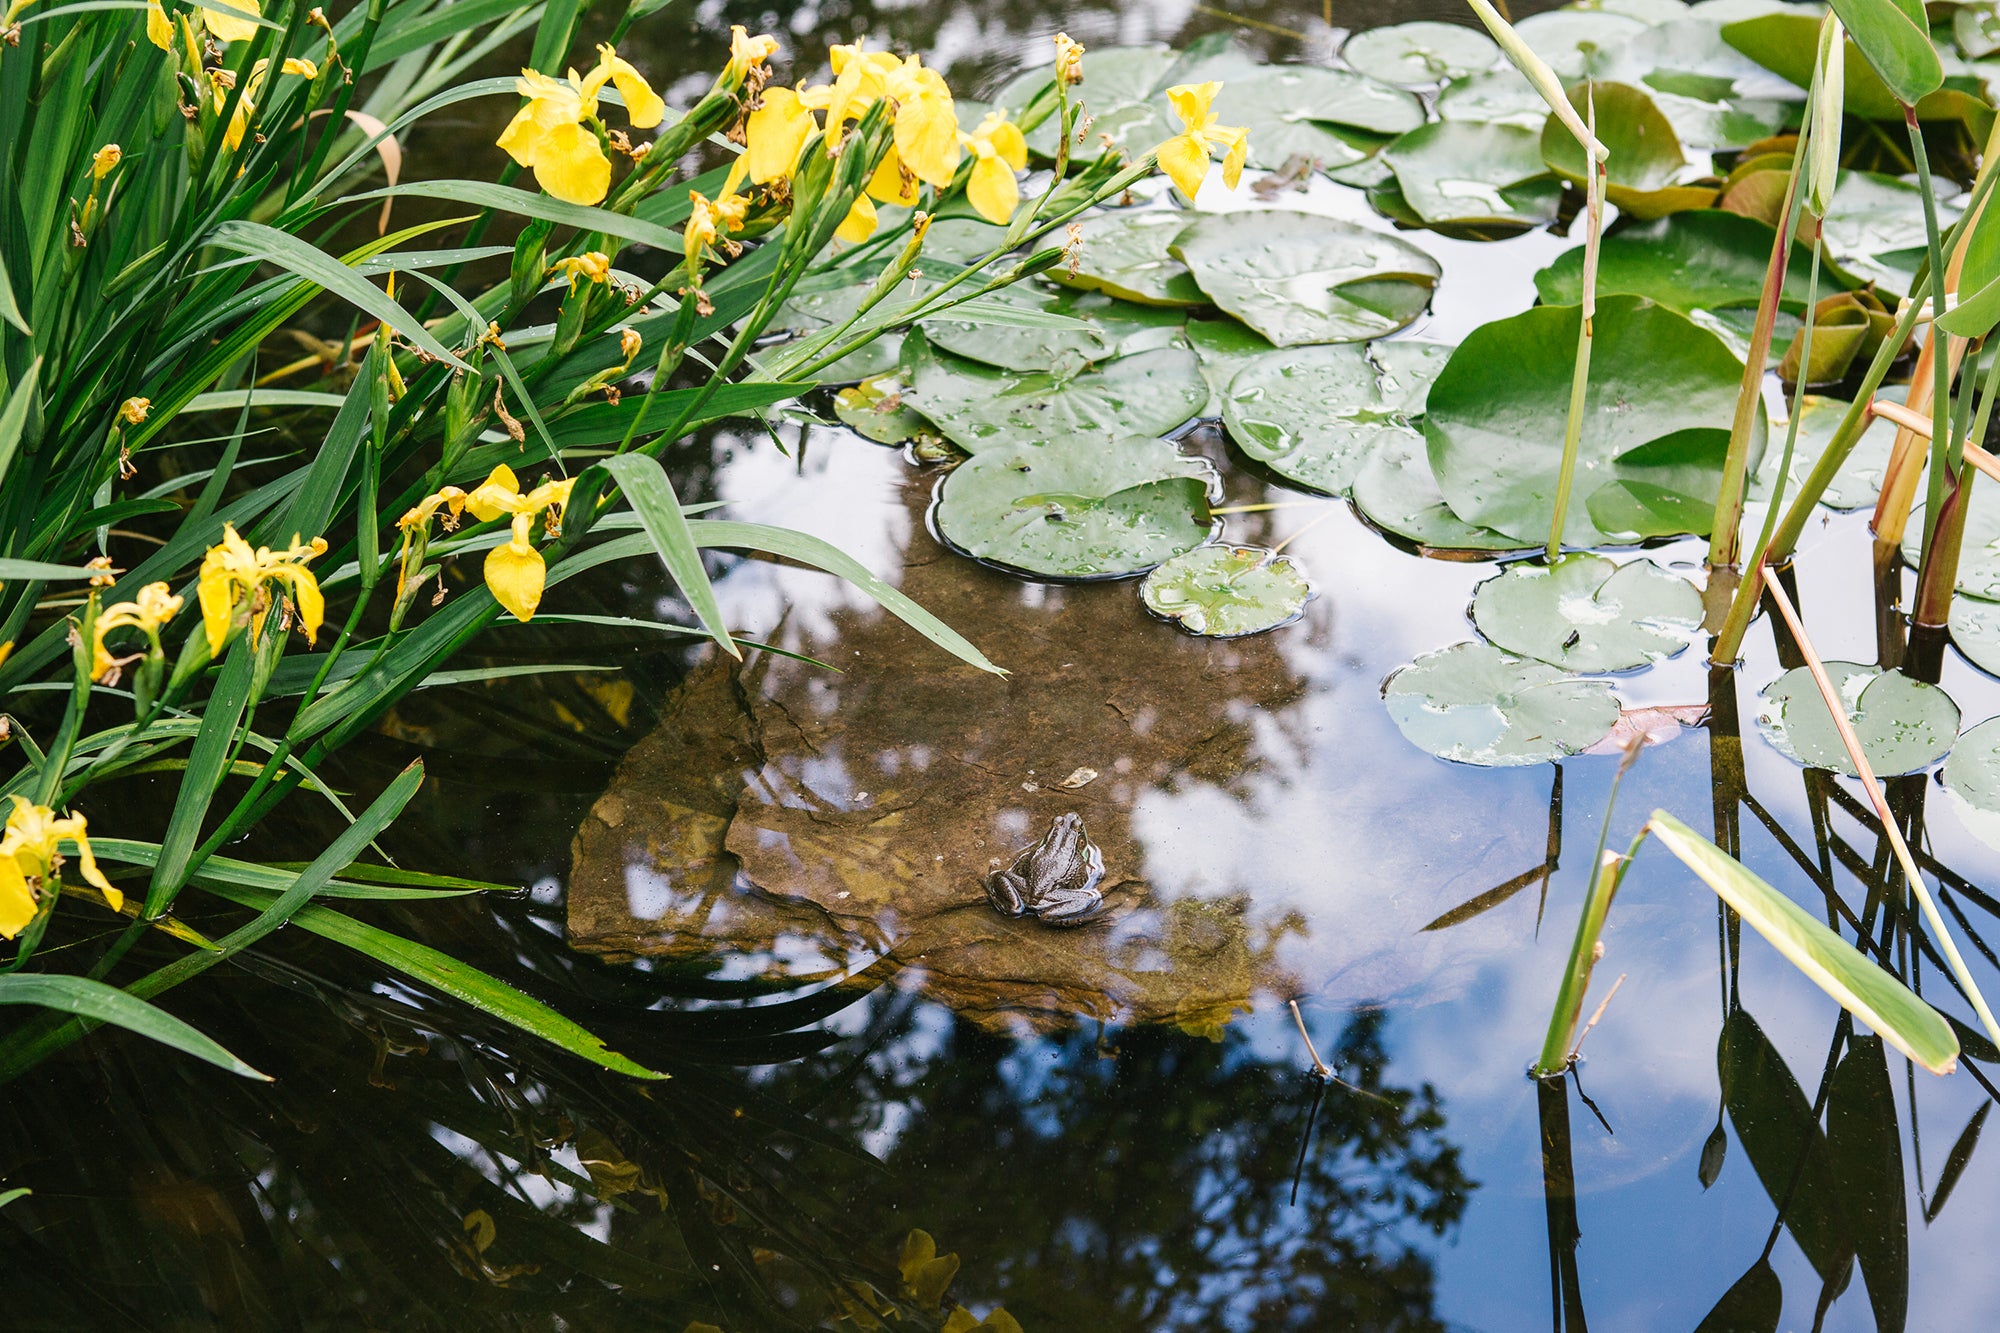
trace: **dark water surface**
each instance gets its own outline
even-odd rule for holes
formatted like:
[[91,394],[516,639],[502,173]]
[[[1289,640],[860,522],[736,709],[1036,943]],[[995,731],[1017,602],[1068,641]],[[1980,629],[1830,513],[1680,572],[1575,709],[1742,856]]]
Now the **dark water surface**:
[[[1739,1120],[1721,1115],[1717,1056],[1731,985],[1808,1101],[1820,1091],[1840,1010],[1753,934],[1725,971],[1715,897],[1657,848],[1644,853],[1612,911],[1598,982],[1626,978],[1586,1045],[1579,1085],[1539,1094],[1523,1071],[1539,1048],[1617,759],[1493,771],[1438,762],[1403,740],[1379,700],[1382,678],[1417,654],[1468,637],[1467,597],[1491,566],[1420,560],[1391,547],[1347,510],[1257,480],[1210,427],[1185,442],[1224,465],[1232,503],[1297,502],[1229,520],[1232,541],[1285,541],[1320,589],[1300,624],[1238,643],[1198,642],[1143,614],[1130,585],[1027,585],[942,552],[924,527],[933,474],[840,428],[797,423],[702,438],[681,457],[682,492],[825,537],[900,584],[1017,674],[1005,683],[956,666],[829,576],[758,560],[716,566],[732,627],[843,669],[839,676],[759,652],[739,674],[650,638],[569,627],[509,631],[493,659],[599,662],[611,671],[420,693],[343,757],[342,781],[364,790],[419,754],[433,776],[387,845],[401,863],[529,886],[519,897],[388,907],[369,917],[508,978],[673,1078],[651,1086],[610,1078],[289,930],[266,956],[175,993],[170,1005],[278,1080],[258,1087],[115,1036],[98,1036],[0,1093],[0,1185],[36,1191],[0,1214],[7,1327],[207,1329],[779,1329],[833,1320],[863,1283],[920,1329],[938,1322],[900,1297],[895,1262],[912,1227],[963,1258],[952,1297],[1040,1330],[1692,1328],[1767,1251],[1790,1328],[1812,1328],[1823,1283],[1778,1212],[1830,1208],[1873,1254],[1907,1233],[1907,1266],[1877,1259],[1824,1312],[1825,1329],[1866,1329],[1906,1289],[1910,1329],[1990,1327],[2000,1280],[1983,1256],[2000,1215],[1992,1150],[1962,1152],[1987,1095],[1966,1070],[1943,1081],[1889,1062],[1903,1194],[1762,1181],[1741,1136],[1784,1139],[1784,1076],[1767,1060]],[[1754,733],[1755,690],[1782,669],[1760,626],[1742,671],[1715,694],[1697,650],[1620,685],[1628,705],[1702,705],[1741,695],[1741,741],[1720,717],[1641,754],[1610,830],[1617,847],[1659,806],[1703,830],[1734,820],[1748,864],[1815,911],[1823,899],[1775,829],[1861,913],[1881,850],[1855,786],[1804,774]],[[1190,5],[799,8],[788,16],[712,4],[651,19],[635,59],[647,70],[705,69],[730,21],[781,32],[800,51],[861,32],[931,52],[967,96],[990,91],[1062,26],[1089,45],[1184,40],[1227,24]],[[979,876],[1073,808],[1105,847],[1111,923],[1072,933],[1002,921],[983,905]],[[1538,233],[1491,246],[1422,237],[1446,274],[1419,335],[1446,342],[1533,301],[1531,273],[1571,243]],[[1801,553],[1801,601],[1827,657],[1874,659],[1866,532],[1859,515],[1814,528]],[[1925,842],[1982,936],[2000,861],[1932,792]],[[653,570],[564,586],[565,612],[682,615]],[[1275,59],[1323,59],[1335,45],[1316,8],[1263,4],[1245,38]],[[327,834],[304,809],[260,832],[260,855],[307,857]],[[1953,657],[1944,680],[1972,722],[2000,709],[1995,683]],[[1352,24],[1459,14],[1428,2],[1346,7]],[[1294,204],[1370,221],[1359,195],[1325,186]],[[1339,1082],[1318,1085],[1285,1001],[1293,998]],[[1687,542],[1653,556],[1693,574],[1702,552]],[[1727,1144],[1710,1188],[1699,1177],[1718,1122]]]

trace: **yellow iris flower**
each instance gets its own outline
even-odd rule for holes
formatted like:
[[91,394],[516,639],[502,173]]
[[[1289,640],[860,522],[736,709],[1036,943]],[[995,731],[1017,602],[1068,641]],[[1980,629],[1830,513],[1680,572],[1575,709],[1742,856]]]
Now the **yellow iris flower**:
[[809,138],[819,128],[812,111],[798,92],[787,87],[766,88],[760,95],[760,105],[748,115],[745,122],[746,147],[739,160],[752,184],[762,184],[791,176]]
[[248,603],[253,647],[260,628],[263,595],[270,584],[289,590],[296,604],[303,630],[311,643],[324,617],[324,599],[315,577],[303,564],[328,549],[323,537],[302,544],[295,535],[293,545],[279,552],[263,547],[253,550],[231,525],[225,524],[223,540],[206,552],[198,578],[196,591],[212,656],[219,656],[229,637],[238,607]]
[[173,594],[168,584],[158,581],[142,588],[136,600],[117,603],[103,609],[94,623],[93,660],[93,681],[107,684],[115,679],[122,664],[106,649],[105,640],[111,631],[122,628],[138,629],[147,636],[152,651],[161,651],[159,632],[181,609],[184,599]]
[[[203,8],[200,12],[206,29],[220,42],[229,43],[253,40],[259,25],[235,14],[212,9]],[[261,15],[261,0],[227,0],[232,9],[238,9]]]
[[1018,127],[1006,119],[1003,111],[995,110],[987,115],[971,134],[962,136],[962,141],[975,157],[967,182],[967,198],[976,210],[990,222],[1004,225],[1010,221],[1019,203],[1019,189],[1016,174],[1027,167],[1027,149],[1024,137]]
[[742,25],[731,25],[731,57],[724,74],[724,82],[733,84],[742,81],[752,67],[763,64],[778,51],[778,42],[774,37],[767,35],[750,36]]
[[544,558],[529,541],[534,516],[548,510],[546,530],[550,536],[559,531],[562,513],[573,487],[573,479],[547,482],[522,495],[516,475],[505,465],[496,466],[485,482],[465,497],[465,506],[484,522],[508,515],[512,518],[510,540],[490,551],[484,565],[485,581],[498,602],[521,622],[529,621],[536,611],[545,585],[546,569]]
[[1233,190],[1239,182],[1247,151],[1247,132],[1242,128],[1217,125],[1210,104],[1223,85],[1215,80],[1195,85],[1180,85],[1166,90],[1170,102],[1185,131],[1161,144],[1157,150],[1158,165],[1191,200],[1197,194],[1208,172],[1212,148],[1224,150],[1224,183]]
[[527,101],[496,141],[519,165],[533,169],[540,188],[556,199],[573,204],[596,205],[608,195],[611,177],[610,162],[604,151],[597,114],[597,96],[607,82],[614,83],[625,102],[629,122],[636,128],[652,128],[664,119],[665,103],[632,65],[617,56],[612,46],[600,45],[600,63],[585,77],[571,70],[565,82],[525,69],[515,88]]
[[878,225],[878,216],[873,201],[864,193],[857,198],[835,233],[836,238],[846,243],[858,243],[870,237]]
[[1053,39],[1056,50],[1056,69],[1058,77],[1067,83],[1076,84],[1082,82],[1082,59],[1085,52],[1083,46],[1070,38],[1067,33],[1058,33]]
[[165,12],[160,0],[147,0],[146,13],[146,31],[149,41],[163,51],[171,50],[172,45],[173,27]]
[[581,280],[600,284],[608,281],[610,274],[610,259],[604,252],[592,251],[580,256],[555,260],[551,268],[566,275],[570,286],[574,287]]
[[698,191],[690,190],[691,212],[684,229],[684,249],[687,266],[691,274],[699,265],[706,247],[715,245],[731,231],[741,231],[745,223],[749,202],[746,196],[727,194],[717,200],[710,200]]
[[[248,86],[238,99],[224,134],[225,145],[233,151],[239,148],[247,132],[249,115],[254,111],[254,86]],[[229,71],[211,68],[208,72],[210,80],[215,114],[220,117],[228,103],[234,83],[233,76]]]
[[99,870],[88,841],[86,820],[80,815],[58,816],[55,811],[13,794],[13,806],[0,837],[0,937],[14,939],[35,917],[39,894],[64,861],[59,846],[64,837],[75,841],[83,877],[102,892],[115,910],[123,906],[124,897]]

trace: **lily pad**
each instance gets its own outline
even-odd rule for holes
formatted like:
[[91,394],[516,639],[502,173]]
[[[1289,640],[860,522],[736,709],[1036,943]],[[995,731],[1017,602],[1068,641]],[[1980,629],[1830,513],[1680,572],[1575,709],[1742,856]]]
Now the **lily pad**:
[[[1828,252],[1848,273],[1899,295],[1907,294],[1928,253],[1921,190],[1913,183],[1874,172],[1847,170],[1841,172],[1821,228]],[[1960,210],[1941,201],[1938,208],[1940,228],[1953,224]]]
[[1138,434],[1159,435],[1178,427],[1203,409],[1209,394],[1192,351],[1168,348],[1114,358],[1073,374],[1004,370],[937,350],[919,331],[905,338],[901,371],[907,401],[967,452],[1059,441],[1108,441]]
[[845,424],[868,439],[885,444],[901,444],[933,433],[932,424],[903,402],[903,384],[894,374],[872,377],[835,394],[834,413]]
[[1003,288],[981,299],[1066,317],[1082,324],[1058,328],[1025,327],[982,320],[926,320],[921,327],[933,347],[1008,370],[1072,373],[1115,356],[1171,345],[1183,320],[1178,312],[1120,300],[1100,292],[1073,293],[1032,280]]
[[1953,799],[1952,804],[1969,831],[1989,846],[2000,847],[2000,717],[1976,724],[1959,737],[1942,769],[1942,784]]
[[1350,498],[1363,520],[1380,531],[1408,542],[1426,555],[1478,557],[1530,549],[1531,544],[1461,520],[1445,503],[1432,472],[1420,434],[1407,437],[1385,436],[1354,479]]
[[1149,612],[1176,622],[1190,633],[1207,637],[1234,638],[1266,631],[1298,619],[1313,594],[1312,586],[1292,559],[1265,548],[1206,545],[1164,561],[1149,573],[1141,585],[1141,597]]
[[1296,65],[1265,67],[1254,77],[1225,83],[1211,108],[1220,122],[1248,130],[1248,165],[1274,171],[1294,157],[1307,158],[1327,169],[1352,164],[1368,154],[1329,127],[1340,126],[1378,136],[1397,135],[1424,123],[1424,109],[1416,95],[1354,72]]
[[1526,78],[1510,65],[1502,66],[1450,82],[1437,97],[1436,110],[1442,120],[1479,124],[1508,125],[1539,133],[1548,118],[1547,104]]
[[1975,666],[1991,675],[2000,676],[2000,603],[1967,596],[1953,598],[1950,614],[1950,636],[1962,655]]
[[1191,320],[1184,327],[1185,340],[1198,356],[1202,373],[1211,390],[1209,403],[1202,416],[1220,419],[1223,411],[1222,400],[1236,374],[1251,363],[1276,350],[1275,345],[1255,331],[1232,319]]
[[1643,558],[1622,565],[1592,553],[1571,553],[1553,563],[1519,562],[1477,585],[1470,610],[1475,625],[1488,640],[1500,648],[1576,672],[1618,672],[1642,667],[1682,652],[1702,626],[1704,611],[1702,595],[1692,583]]
[[[1319,346],[1270,354],[1253,361],[1236,374],[1222,400],[1222,419],[1230,435],[1246,455],[1296,484],[1331,495],[1345,495],[1359,470],[1388,434],[1421,439],[1411,420],[1422,412],[1425,394],[1452,350],[1440,344],[1388,342],[1366,347],[1353,344]],[[1394,357],[1398,373],[1386,373],[1375,351]]]
[[[1174,132],[1169,121],[1152,99],[1180,58],[1177,53],[1163,46],[1093,48],[1086,57],[1083,83],[1072,88],[1072,96],[1082,101],[1093,122],[1083,144],[1074,150],[1087,157],[1097,155],[1101,135],[1107,135],[1115,145],[1124,146],[1128,135],[1150,148]],[[994,104],[1018,113],[1053,77],[1053,68],[1046,66],[1021,74],[1004,86],[994,99]],[[1031,152],[1048,159],[1055,156],[1060,127],[1053,115],[1025,136]]]
[[948,544],[966,555],[1030,575],[1073,580],[1118,578],[1140,573],[1211,540],[1217,526],[1208,506],[1221,492],[1219,477],[1206,459],[1182,454],[1170,440],[1136,437],[1109,442],[1066,436],[1044,444],[989,449],[975,455],[941,479],[932,511],[934,527]]
[[[1721,210],[1704,209],[1677,213],[1652,223],[1623,229],[1601,242],[1597,291],[1600,298],[1617,293],[1641,296],[1680,312],[1755,306],[1759,301],[1776,229],[1754,219]],[[1583,246],[1574,247],[1535,275],[1536,290],[1545,304],[1568,305],[1580,302]],[[1809,251],[1795,242],[1780,305],[1802,314],[1808,299]]]
[[1465,642],[1421,656],[1389,677],[1382,690],[1391,716],[1406,738],[1429,753],[1448,760],[1493,768],[1544,763],[1579,753],[1602,739],[1620,719],[1619,702],[1608,683],[1576,679],[1545,663],[1515,656],[1481,642]]
[[[1956,592],[1989,601],[2000,601],[2000,499],[1995,499],[1995,486],[1974,485],[1965,522],[1956,579]],[[1905,565],[1914,570],[1921,566],[1921,551],[1926,519],[1923,505],[1919,504],[1906,521],[1902,552]]]
[[1609,70],[1621,46],[1650,25],[1639,19],[1613,12],[1560,9],[1529,15],[1513,25],[1523,40],[1566,82],[1588,77],[1599,77]]
[[1555,221],[1562,189],[1541,158],[1539,133],[1510,125],[1441,120],[1405,134],[1382,150],[1382,158],[1394,172],[1403,199],[1424,225],[1507,227],[1523,230]]
[[[1721,339],[1671,310],[1627,295],[1601,298],[1596,311],[1592,369],[1564,541],[1583,547],[1708,529],[1729,433],[1714,423],[1730,421],[1743,368]],[[1431,389],[1425,424],[1429,457],[1444,499],[1461,519],[1528,542],[1546,539],[1560,468],[1580,315],[1576,306],[1543,306],[1478,328],[1461,344]],[[1764,425],[1760,405],[1753,456],[1761,456]]]
[[[1577,85],[1567,91],[1572,105],[1582,114],[1587,102],[1594,105],[1597,135],[1611,153],[1607,161],[1606,198],[1623,212],[1644,221],[1710,205],[1716,197],[1716,188],[1684,181],[1689,164],[1672,123],[1644,90],[1628,84],[1611,82]],[[1580,187],[1587,179],[1584,150],[1563,123],[1551,117],[1540,134],[1540,156],[1551,170]]]
[[[845,322],[855,314],[880,270],[848,267],[805,278],[775,313],[768,331],[775,333],[789,333],[803,339]],[[903,334],[891,332],[882,335],[815,374],[822,383],[847,383],[895,370]]]
[[1192,214],[1172,209],[1134,209],[1090,215],[1077,223],[1081,236],[1073,271],[1058,267],[1049,276],[1065,286],[1102,292],[1137,303],[1174,306],[1204,305],[1208,300],[1184,263],[1169,252],[1174,240],[1195,220]]
[[[1838,512],[1873,506],[1879,496],[1895,434],[1894,427],[1881,419],[1872,417],[1820,500],[1821,505]],[[1786,494],[1788,501],[1819,458],[1850,406],[1842,399],[1807,394],[1801,398],[1799,432]],[[1782,430],[1773,426],[1773,437],[1767,446],[1763,462],[1752,481],[1748,497],[1755,500],[1769,499],[1782,452]]]
[[[1960,716],[1957,706],[1943,689],[1876,666],[1829,660],[1823,664],[1873,771],[1880,777],[1897,776],[1923,770],[1949,753],[1956,739]],[[1857,776],[1809,668],[1793,668],[1764,688],[1757,722],[1767,738],[1785,755],[1806,766]]]
[[1341,49],[1342,59],[1351,67],[1387,81],[1406,86],[1429,86],[1493,68],[1503,60],[1499,47],[1483,32],[1467,25],[1429,20],[1420,20],[1365,30],[1351,35]]
[[1275,210],[1203,216],[1179,237],[1172,249],[1189,267],[1198,285],[1216,304],[1280,346],[1361,341],[1394,332],[1412,322],[1425,307],[1441,271],[1435,260],[1411,244],[1354,224],[1298,212]]

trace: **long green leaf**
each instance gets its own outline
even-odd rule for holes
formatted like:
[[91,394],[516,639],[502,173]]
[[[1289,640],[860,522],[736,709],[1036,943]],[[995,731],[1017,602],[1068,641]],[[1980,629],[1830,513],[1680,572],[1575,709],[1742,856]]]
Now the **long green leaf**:
[[[300,928],[350,948],[522,1030],[603,1067],[637,1078],[660,1079],[668,1077],[608,1048],[601,1039],[554,1010],[484,972],[436,950],[317,905],[307,905],[290,918]],[[214,892],[246,906],[267,908],[276,896],[263,891],[233,885],[217,887]]]
[[459,370],[471,370],[459,357],[425,330],[417,318],[345,264],[295,236],[262,224],[245,221],[231,221],[220,224],[208,237],[212,245],[268,261],[344,299],[388,325],[415,346]]
[[630,453],[607,459],[602,465],[611,474],[634,509],[659,558],[683,593],[697,618],[724,650],[740,661],[742,653],[731,637],[687,519],[662,465],[650,456]]
[[1922,0],[1831,0],[1831,7],[1848,30],[1851,39],[1894,96],[1909,106],[1943,86],[1943,67],[1929,33],[1929,26]]
[[229,651],[202,717],[162,843],[162,849],[146,896],[145,913],[149,918],[164,910],[185,880],[213,795],[226,773],[238,726],[249,696],[255,655],[245,635]]
[[54,974],[0,975],[0,1004],[37,1005],[95,1021],[121,1027],[241,1076],[268,1081],[269,1078],[187,1023],[126,992],[100,982],[81,977]]
[[517,189],[489,182],[462,180],[438,180],[401,184],[346,196],[348,203],[401,196],[421,197],[480,206],[615,236],[677,253],[683,243],[679,232],[642,219],[599,208],[564,203],[534,191]]
[[[343,899],[426,899],[489,891],[508,891],[510,886],[439,876],[410,876],[403,887],[356,882],[352,879],[330,879],[318,890],[317,897]],[[212,854],[190,881],[212,892],[219,886],[243,887],[274,896],[294,884],[304,865],[270,866]],[[99,861],[150,867],[158,861],[159,844],[138,840],[91,837],[92,851]],[[370,868],[371,878],[387,880],[386,868]]]
[[1648,823],[1652,833],[1778,951],[1859,1020],[1921,1066],[1935,1074],[1948,1074],[1955,1068],[1960,1045],[1943,1016],[1822,923],[1711,842],[1663,810],[1656,810]]
[[86,580],[99,575],[102,571],[38,561],[0,558],[0,580],[24,579],[43,581],[75,581]]
[[[41,358],[35,358],[19,378],[0,413],[0,480],[4,480],[21,442],[30,409],[37,396]],[[5,274],[0,272],[0,286],[5,284]]]

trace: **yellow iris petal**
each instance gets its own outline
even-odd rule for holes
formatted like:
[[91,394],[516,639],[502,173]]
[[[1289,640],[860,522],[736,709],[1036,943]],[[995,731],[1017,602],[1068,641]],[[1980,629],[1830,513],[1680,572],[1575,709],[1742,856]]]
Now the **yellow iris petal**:
[[232,580],[225,574],[212,575],[205,567],[198,583],[197,594],[203,617],[204,628],[212,656],[219,657],[230,632],[236,591]]
[[1189,131],[1194,132],[1204,128],[1213,119],[1210,109],[1213,99],[1223,85],[1217,81],[1209,81],[1200,84],[1180,85],[1167,89],[1167,95],[1175,113]]
[[36,903],[23,871],[13,856],[0,858],[0,938],[13,939],[34,920],[36,912]]
[[873,202],[864,195],[858,198],[835,233],[837,239],[851,243],[857,243],[867,239],[877,227],[877,215]]
[[[200,13],[209,32],[221,42],[228,43],[253,40],[258,25],[250,20],[231,13],[205,8]],[[244,10],[261,15],[261,0],[228,0],[232,9]]]
[[1196,131],[1175,136],[1160,146],[1156,153],[1159,167],[1189,199],[1196,197],[1206,176],[1209,164],[1208,142]]
[[612,46],[599,44],[600,65],[585,82],[586,94],[592,98],[607,79],[614,84],[625,103],[628,121],[636,128],[651,128],[661,123],[666,109],[665,103],[633,65],[617,56]]
[[921,181],[942,189],[950,185],[958,167],[961,154],[956,116],[950,98],[927,95],[899,103],[894,122],[895,145],[901,162]]
[[1248,135],[1244,130],[1236,130],[1224,160],[1223,167],[1224,184],[1231,190],[1237,188],[1246,161]]
[[173,29],[159,0],[147,0],[146,31],[148,39],[161,50],[171,50]]
[[515,526],[514,539],[490,551],[484,564],[485,581],[496,599],[511,614],[523,622],[531,621],[544,590],[546,571],[544,558],[529,544],[522,530],[531,517],[523,514]]
[[568,124],[555,127],[544,135],[536,151],[534,171],[538,184],[552,197],[563,202],[588,206],[601,202],[608,193],[612,168],[595,133],[581,124]]
[[914,206],[919,200],[918,182],[915,176],[904,172],[899,155],[892,144],[866,186],[867,195],[880,202],[904,206]]
[[1019,203],[1019,187],[1013,170],[996,154],[982,153],[972,166],[967,185],[967,198],[976,210],[989,221],[996,224],[1008,224]]
[[760,106],[746,118],[746,145],[742,160],[746,163],[750,182],[760,184],[786,177],[792,173],[808,139],[818,126],[811,111],[804,104],[796,91],[786,88],[768,88],[762,93]]

